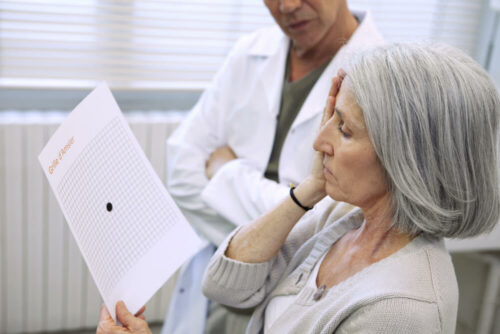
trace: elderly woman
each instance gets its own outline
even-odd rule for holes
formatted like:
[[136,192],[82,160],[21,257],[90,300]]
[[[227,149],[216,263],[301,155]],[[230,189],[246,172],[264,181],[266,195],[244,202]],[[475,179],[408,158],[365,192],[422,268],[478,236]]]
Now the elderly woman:
[[[246,333],[455,333],[458,296],[456,279],[450,257],[444,246],[443,237],[464,238],[490,231],[499,219],[500,207],[497,156],[497,129],[500,111],[500,98],[489,76],[471,59],[456,49],[440,46],[393,45],[379,48],[357,56],[347,70],[334,79],[323,117],[323,123],[314,145],[317,153],[310,176],[290,192],[290,197],[261,218],[235,231],[221,246],[212,259],[205,276],[204,294],[226,305],[241,308],[256,307]],[[146,330],[145,322],[128,314],[129,319],[137,322],[138,330]],[[106,311],[101,328],[106,329]]]

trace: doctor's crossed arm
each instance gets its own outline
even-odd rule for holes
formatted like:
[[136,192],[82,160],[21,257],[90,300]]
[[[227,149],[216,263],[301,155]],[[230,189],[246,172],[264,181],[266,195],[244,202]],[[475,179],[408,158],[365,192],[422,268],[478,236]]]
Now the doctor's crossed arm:
[[232,160],[237,159],[237,157],[233,150],[227,145],[216,149],[209,157],[205,165],[205,173],[208,179],[208,180],[212,179],[213,175],[226,163]]

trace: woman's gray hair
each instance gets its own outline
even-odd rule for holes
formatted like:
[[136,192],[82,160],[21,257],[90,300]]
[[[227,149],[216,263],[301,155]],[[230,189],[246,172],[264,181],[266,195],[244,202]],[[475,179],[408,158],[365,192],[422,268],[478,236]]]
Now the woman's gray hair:
[[422,232],[434,236],[464,238],[491,231],[500,217],[500,204],[498,158],[498,128],[500,109],[500,101],[497,89],[487,74],[474,60],[457,49],[445,45],[415,44],[395,44],[376,48],[356,56],[346,70],[356,102],[361,107],[372,144],[385,171],[391,194],[393,226],[412,235]]

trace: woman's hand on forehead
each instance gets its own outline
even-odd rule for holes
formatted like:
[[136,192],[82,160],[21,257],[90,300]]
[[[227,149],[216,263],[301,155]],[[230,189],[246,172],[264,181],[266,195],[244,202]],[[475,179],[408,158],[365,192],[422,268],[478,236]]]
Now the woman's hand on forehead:
[[333,116],[335,104],[335,100],[340,90],[343,81],[346,75],[346,73],[342,68],[338,70],[337,76],[332,79],[332,84],[330,88],[328,96],[321,123],[321,127]]

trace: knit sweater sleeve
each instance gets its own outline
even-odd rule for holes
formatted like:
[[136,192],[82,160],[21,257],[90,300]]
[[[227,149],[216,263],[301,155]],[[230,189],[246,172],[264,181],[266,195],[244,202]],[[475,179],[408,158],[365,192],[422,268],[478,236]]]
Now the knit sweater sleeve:
[[443,333],[437,305],[436,303],[412,299],[410,298],[397,297],[384,299],[370,304],[359,309],[344,320],[341,324],[335,331],[336,334],[358,333],[379,334],[385,333],[404,334],[410,333],[421,334]]
[[266,296],[277,284],[284,274],[287,267],[297,250],[309,239],[313,236],[318,218],[314,213],[315,209],[305,215],[292,230],[277,256],[267,262],[259,263],[245,263],[228,258],[225,254],[229,243],[234,235],[238,232],[239,228],[234,231],[220,246],[212,258],[207,268],[203,281],[203,292],[205,296],[222,304],[239,308],[247,308],[254,307],[264,300]]

